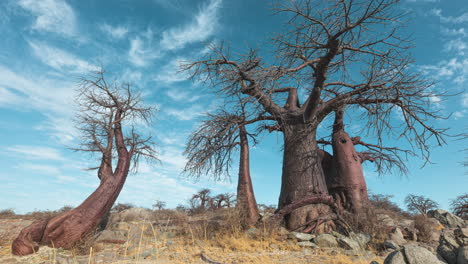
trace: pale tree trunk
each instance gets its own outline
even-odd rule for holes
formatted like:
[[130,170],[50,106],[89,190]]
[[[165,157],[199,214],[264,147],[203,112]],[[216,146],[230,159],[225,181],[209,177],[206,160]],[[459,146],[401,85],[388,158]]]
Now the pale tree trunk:
[[240,159],[239,174],[237,192],[237,203],[236,207],[239,208],[243,222],[244,227],[250,226],[256,223],[259,217],[258,206],[255,197],[250,174],[249,153],[249,147],[247,135],[247,132],[244,125],[240,125],[239,129],[240,145]]
[[[99,187],[80,205],[72,210],[52,218],[35,222],[21,231],[17,238],[12,242],[12,254],[21,256],[31,254],[37,251],[40,245],[47,245],[51,247],[69,249],[76,245],[88,234],[94,230],[110,210],[117,198],[124,184],[129,171],[131,155],[126,148],[120,124],[120,121],[118,121],[114,127],[115,139],[118,155],[118,161],[116,169],[113,173],[109,162],[103,162],[104,166],[102,166],[98,173],[101,180]],[[120,120],[120,114],[117,114],[116,119]]]

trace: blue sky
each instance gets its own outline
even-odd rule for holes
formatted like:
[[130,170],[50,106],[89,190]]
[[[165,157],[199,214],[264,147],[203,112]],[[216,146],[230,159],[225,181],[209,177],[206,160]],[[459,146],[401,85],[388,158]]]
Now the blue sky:
[[[149,207],[157,199],[166,201],[171,208],[185,202],[191,194],[204,187],[209,187],[215,192],[234,192],[236,184],[236,163],[233,167],[232,182],[214,182],[207,177],[196,182],[179,175],[186,163],[182,153],[188,136],[203,113],[214,109],[221,103],[220,99],[210,95],[202,84],[189,81],[186,74],[177,73],[179,62],[193,60],[206,53],[206,44],[223,40],[239,51],[266,44],[266,39],[279,30],[283,21],[281,17],[272,15],[267,0],[101,0],[5,0],[0,2],[0,141],[0,208],[12,208],[21,213],[37,209],[56,209],[66,205],[78,206],[97,186],[99,181],[94,172],[82,170],[93,164],[93,160],[84,155],[70,151],[67,147],[76,145],[78,136],[73,124],[74,106],[73,100],[79,77],[103,65],[112,75],[131,82],[144,94],[145,102],[159,108],[154,126],[146,128],[156,136],[162,164],[154,167],[142,162],[138,174],[130,175],[118,201]],[[465,0],[403,0],[399,7],[412,12],[406,31],[413,34],[415,48],[411,51],[415,59],[414,69],[438,81],[434,88],[460,94],[444,100],[433,98],[433,107],[450,116],[449,120],[434,120],[437,126],[451,128],[451,134],[461,133],[467,127],[468,107],[468,4]],[[408,159],[409,175],[403,176],[396,173],[377,176],[371,164],[365,164],[365,175],[372,192],[395,195],[394,201],[401,204],[405,196],[410,193],[429,196],[448,209],[449,200],[468,190],[467,170],[460,164],[465,158],[466,141],[448,140],[448,145],[432,149],[432,163],[422,168],[423,162],[417,158]],[[281,134],[263,134],[261,143],[252,149],[251,170],[258,203],[276,204],[279,193],[281,172]],[[359,121],[348,115],[348,130],[353,137],[362,127]],[[389,139],[386,144],[404,147],[407,143]]]

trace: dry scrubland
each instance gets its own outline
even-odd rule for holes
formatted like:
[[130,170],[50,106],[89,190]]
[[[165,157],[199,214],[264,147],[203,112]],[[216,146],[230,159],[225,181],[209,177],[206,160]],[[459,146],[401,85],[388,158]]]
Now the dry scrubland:
[[[127,207],[115,207],[109,219],[106,229],[88,237],[83,243],[72,250],[55,249],[44,246],[35,254],[23,257],[12,256],[10,250],[11,242],[22,229],[34,220],[53,216],[70,209],[66,207],[58,211],[36,212],[25,215],[17,215],[11,210],[0,211],[0,263],[54,263],[58,264],[85,263],[325,263],[336,264],[357,263],[368,264],[374,261],[381,264],[387,254],[394,251],[383,245],[393,230],[387,221],[401,222],[412,221],[417,237],[415,241],[408,242],[423,245],[428,248],[437,247],[438,241],[431,236],[439,234],[444,227],[425,217],[408,215],[385,197],[374,195],[371,202],[362,213],[355,215],[344,215],[347,221],[356,233],[370,234],[372,238],[362,250],[353,250],[336,247],[329,248],[325,247],[316,248],[298,244],[298,240],[292,237],[290,233],[279,225],[268,224],[263,220],[254,228],[243,230],[240,226],[239,216],[234,208],[224,208],[194,213],[189,210],[152,210],[141,208],[134,208],[118,211]],[[262,211],[263,216],[271,215],[271,209]],[[382,215],[390,217],[383,220]]]

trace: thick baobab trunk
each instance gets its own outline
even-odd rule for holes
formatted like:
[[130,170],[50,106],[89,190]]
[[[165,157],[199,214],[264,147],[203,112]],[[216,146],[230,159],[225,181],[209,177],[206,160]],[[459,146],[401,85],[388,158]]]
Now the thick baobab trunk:
[[[109,211],[117,198],[125,182],[129,169],[131,156],[126,149],[120,125],[119,121],[115,126],[115,139],[118,155],[118,165],[113,173],[109,163],[103,162],[107,166],[102,166],[98,173],[101,182],[99,186],[81,205],[70,211],[50,219],[37,221],[32,224],[21,231],[17,238],[12,242],[12,254],[21,256],[31,254],[37,251],[40,245],[47,245],[51,247],[70,249],[81,241],[84,237],[95,229]],[[117,115],[116,120],[120,120],[120,115]]]
[[252,182],[250,174],[249,153],[249,147],[248,143],[247,132],[245,126],[241,125],[239,129],[240,145],[240,160],[239,175],[237,191],[237,203],[236,207],[239,208],[242,218],[244,222],[243,225],[248,226],[255,224],[258,220],[259,216],[258,208],[253,189]]
[[[278,207],[280,209],[294,202],[313,196],[328,196],[327,188],[318,152],[318,148],[315,137],[315,130],[309,126],[302,123],[300,118],[295,122],[288,124],[282,124],[282,128],[284,136],[284,149],[281,192]],[[287,229],[296,229],[307,224],[311,220],[317,218],[323,214],[328,214],[330,211],[328,206],[317,204],[310,204],[297,209],[285,217]]]
[[[284,144],[281,193],[279,198],[278,209],[280,210],[287,206],[312,197],[327,198],[328,194],[327,188],[318,151],[318,146],[316,142],[316,128],[309,124],[305,124],[303,116],[294,113],[300,108],[297,92],[297,89],[292,88],[289,92],[288,98],[285,107],[291,114],[287,119],[282,121],[280,125],[284,138]],[[330,210],[329,206],[321,204],[309,204],[300,207],[285,216],[286,227],[291,230],[295,230],[301,227],[305,227],[311,221],[324,214],[329,214]]]
[[344,130],[343,117],[343,110],[336,110],[335,117],[335,122],[333,126],[332,143],[333,151],[333,155],[332,159],[326,158],[321,162],[330,164],[325,170],[328,190],[339,206],[349,210],[357,211],[361,208],[363,201],[367,200],[368,196],[366,184],[363,173],[362,164],[361,166],[362,160],[360,156],[356,151],[353,141]]

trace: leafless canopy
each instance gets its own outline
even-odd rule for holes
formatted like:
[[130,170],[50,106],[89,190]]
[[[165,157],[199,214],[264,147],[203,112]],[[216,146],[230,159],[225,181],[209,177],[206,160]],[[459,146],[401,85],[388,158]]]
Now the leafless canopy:
[[468,220],[468,193],[466,193],[457,197],[453,200],[451,202],[451,209],[454,214],[466,220]]
[[150,123],[155,110],[153,107],[143,106],[141,95],[134,92],[130,84],[126,83],[121,83],[116,80],[109,82],[105,79],[105,72],[103,70],[93,73],[82,79],[78,93],[77,102],[80,108],[79,113],[76,118],[77,127],[80,131],[81,141],[80,146],[73,150],[97,153],[100,155],[101,162],[100,166],[90,169],[99,169],[98,176],[102,178],[102,170],[112,168],[112,163],[116,156],[118,145],[115,141],[115,128],[118,126],[124,128],[124,145],[132,159],[133,169],[136,170],[138,162],[142,156],[150,161],[157,161],[157,154],[151,136],[144,137],[137,130],[137,125],[140,127]]
[[439,205],[434,201],[426,197],[422,196],[415,195],[409,194],[405,199],[405,203],[407,207],[410,212],[419,213],[423,215],[427,215],[427,212],[430,210],[436,209]]
[[[267,48],[273,51],[274,60],[261,57],[267,52],[262,53],[252,50],[240,55],[234,55],[223,44],[210,46],[211,52],[202,60],[184,65],[183,69],[192,72],[193,78],[202,80],[211,85],[215,91],[229,96],[238,95],[253,99],[253,104],[275,118],[280,124],[301,117],[304,123],[316,128],[328,115],[341,106],[347,105],[362,112],[367,122],[368,133],[376,137],[378,141],[371,146],[376,150],[384,152],[382,137],[406,138],[411,147],[402,153],[419,154],[427,160],[429,156],[429,147],[434,142],[439,145],[445,143],[443,138],[445,129],[438,129],[432,126],[430,120],[442,118],[433,102],[443,97],[445,93],[435,91],[433,83],[425,80],[411,66],[412,61],[408,51],[411,47],[409,40],[401,35],[404,15],[397,6],[399,0],[291,0],[278,3],[275,7],[276,13],[289,18],[283,32],[275,37]],[[296,87],[299,95],[305,95],[303,103],[293,107],[284,106],[284,92],[287,92]],[[397,155],[401,154],[398,148],[388,150],[387,155]],[[385,158],[390,162],[399,162],[400,158]],[[398,114],[401,118],[391,118]],[[222,142],[221,145],[234,142]]]
[[[240,136],[239,132],[240,128],[260,121],[275,120],[272,116],[262,113],[252,117],[252,114],[258,112],[254,110],[249,112],[246,105],[248,102],[243,100],[236,96],[234,103],[227,100],[225,105],[225,109],[219,109],[214,113],[207,113],[201,121],[196,131],[191,134],[185,149],[184,154],[188,160],[183,172],[196,177],[212,174],[217,181],[224,176],[228,177],[232,161],[232,155],[237,149],[240,143]],[[256,134],[246,133],[255,143],[256,141]],[[231,105],[229,109],[226,105]]]

